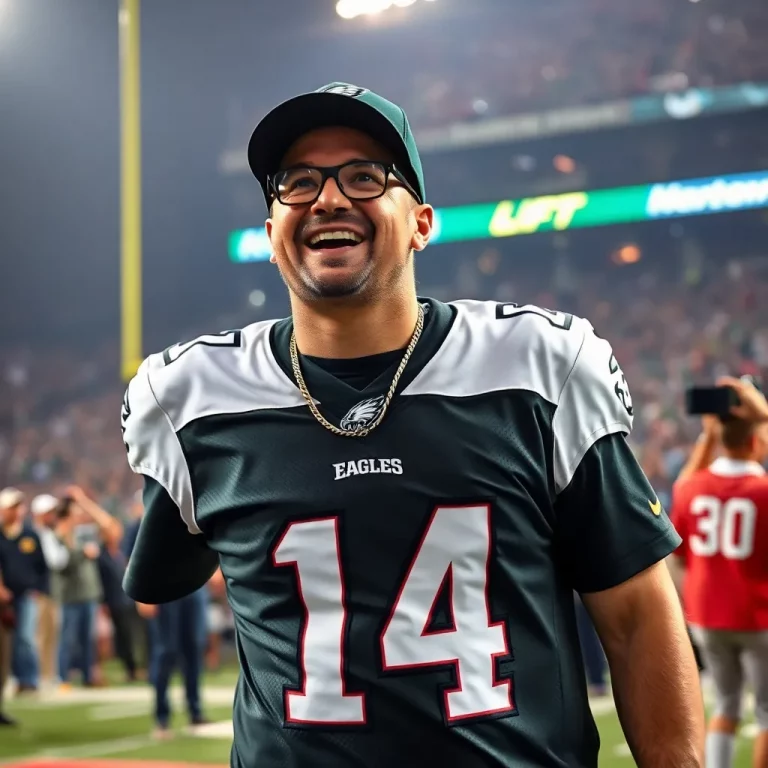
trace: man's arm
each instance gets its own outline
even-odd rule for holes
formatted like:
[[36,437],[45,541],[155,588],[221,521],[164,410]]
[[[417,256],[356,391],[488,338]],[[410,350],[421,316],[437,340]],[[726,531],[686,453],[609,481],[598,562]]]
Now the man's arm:
[[150,378],[156,385],[174,375],[173,362],[167,367],[161,355],[146,359],[128,387],[121,414],[124,440],[131,469],[144,477],[144,513],[124,579],[124,589],[130,597],[140,603],[157,604],[179,599],[199,589],[208,581],[218,564],[218,555],[207,547],[207,539],[197,524],[195,502],[190,472],[174,425],[156,397]]
[[139,530],[134,550],[129,560],[124,580],[124,588],[128,596],[142,604],[159,604],[178,599],[192,593],[206,584],[218,567],[218,555],[208,547],[203,536],[190,533],[178,513],[178,509],[165,490],[156,481],[145,477],[144,503],[145,511]]
[[109,546],[118,544],[123,534],[123,527],[121,523],[102,508],[94,501],[78,486],[69,486],[68,495],[73,501],[96,525],[105,543]]
[[592,617],[609,661],[614,697],[627,741],[639,768],[699,768],[703,745],[705,721],[698,672],[678,597],[665,562],[680,541],[654,493],[622,435],[603,438],[585,455],[568,488],[562,492],[556,505],[562,564]]
[[698,768],[703,747],[704,717],[698,678],[677,597],[663,561],[681,542],[624,437],[631,432],[633,407],[627,384],[608,343],[588,331],[557,405],[553,421],[557,564],[592,614],[608,655],[614,691],[626,737],[640,768]]
[[665,563],[659,562],[631,579],[608,590],[583,595],[583,600],[592,618],[606,653],[619,717],[635,761],[640,768],[697,768],[702,765],[705,727],[704,709],[695,659],[674,585]]

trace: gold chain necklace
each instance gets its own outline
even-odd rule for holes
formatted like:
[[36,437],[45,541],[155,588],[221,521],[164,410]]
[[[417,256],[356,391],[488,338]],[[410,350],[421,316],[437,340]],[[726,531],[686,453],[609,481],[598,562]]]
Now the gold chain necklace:
[[392,382],[381,406],[377,417],[370,425],[354,430],[342,429],[330,423],[318,410],[309,392],[301,371],[295,336],[295,332],[292,331],[290,342],[290,355],[293,372],[299,389],[315,419],[324,427],[338,436],[358,438],[366,436],[381,424],[395,394],[398,383],[422,333],[424,325],[425,313],[423,306],[419,304],[416,324],[413,334],[400,363],[394,375]]

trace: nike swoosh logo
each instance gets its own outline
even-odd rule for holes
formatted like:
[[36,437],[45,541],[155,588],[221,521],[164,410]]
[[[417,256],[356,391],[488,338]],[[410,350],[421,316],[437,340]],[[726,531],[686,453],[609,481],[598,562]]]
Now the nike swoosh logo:
[[652,512],[655,516],[660,516],[662,510],[662,506],[661,501],[657,499],[655,503],[654,503],[649,500],[649,505]]

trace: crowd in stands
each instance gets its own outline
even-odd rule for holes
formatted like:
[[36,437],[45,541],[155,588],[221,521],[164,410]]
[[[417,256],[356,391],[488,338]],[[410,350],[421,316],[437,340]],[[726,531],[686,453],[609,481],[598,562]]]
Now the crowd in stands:
[[658,0],[636,3],[589,0],[585,2],[528,4],[514,12],[470,21],[477,32],[457,46],[455,30],[449,25],[430,34],[427,50],[413,56],[414,80],[403,79],[402,93],[396,95],[417,127],[610,101],[657,91],[677,91],[689,88],[768,81],[768,53],[761,43],[768,28],[768,6],[755,0],[708,0],[700,3]]
[[[439,23],[409,27],[406,15],[402,24],[380,29],[356,22],[349,25],[349,33],[335,41],[329,55],[342,46],[347,60],[355,63],[353,82],[379,91],[404,107],[415,129],[438,127],[453,123],[600,103],[658,92],[669,92],[747,82],[768,83],[768,51],[763,43],[768,32],[768,5],[758,0],[646,0],[640,4],[631,0],[573,0],[568,2],[500,3],[493,12],[486,3],[471,7],[463,16],[440,18]],[[246,136],[270,105],[258,102],[259,94],[251,90],[236,95],[238,119],[245,121],[234,130],[234,135]],[[293,52],[300,67],[304,52]],[[389,53],[396,44],[399,55],[394,60]],[[428,17],[440,16],[437,3]]]

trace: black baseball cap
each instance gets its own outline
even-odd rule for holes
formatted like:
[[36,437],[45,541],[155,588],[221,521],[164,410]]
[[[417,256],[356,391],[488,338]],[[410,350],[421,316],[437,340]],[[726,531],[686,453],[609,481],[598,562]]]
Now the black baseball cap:
[[335,82],[309,93],[300,95],[280,104],[265,116],[254,130],[248,145],[248,159],[251,170],[260,183],[268,205],[272,199],[268,183],[269,176],[279,170],[280,163],[290,147],[307,132],[323,127],[344,126],[362,131],[393,152],[396,166],[420,196],[420,202],[425,202],[425,186],[421,162],[413,135],[406,114],[402,108],[367,89],[346,83]]

